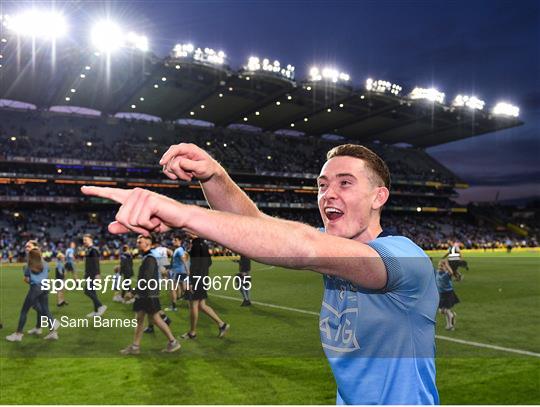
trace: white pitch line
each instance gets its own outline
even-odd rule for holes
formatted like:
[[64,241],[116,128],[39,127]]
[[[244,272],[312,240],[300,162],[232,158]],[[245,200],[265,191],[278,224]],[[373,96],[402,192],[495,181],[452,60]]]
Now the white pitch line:
[[511,348],[508,348],[495,345],[486,344],[470,341],[449,337],[445,336],[435,335],[436,338],[439,339],[477,347],[485,348],[490,349],[519,354],[536,357],[540,357],[540,353]]
[[[298,309],[289,307],[271,304],[254,301],[251,301],[252,305],[253,304],[279,309],[290,311],[297,312],[305,314],[319,316],[319,313],[318,313],[311,311]],[[237,297],[233,297],[216,294],[212,293],[212,297],[217,297],[225,299],[238,301],[242,301],[242,299]]]
[[[506,352],[536,357],[540,357],[540,353],[517,349],[504,347],[459,339],[439,335],[435,335],[436,339],[459,343],[465,345],[496,350]],[[273,308],[296,312],[315,316],[319,316],[319,313],[312,311],[305,310],[289,307],[266,303],[255,301],[250,301],[254,304],[263,306]],[[242,301],[242,299],[238,297],[233,297],[212,293],[212,296],[229,300]]]

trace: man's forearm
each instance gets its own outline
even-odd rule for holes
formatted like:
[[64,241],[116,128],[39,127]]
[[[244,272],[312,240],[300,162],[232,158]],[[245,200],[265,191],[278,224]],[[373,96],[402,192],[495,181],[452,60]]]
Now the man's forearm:
[[323,234],[310,226],[297,222],[283,220],[267,216],[249,217],[210,210],[194,206],[184,206],[183,224],[178,226],[183,227],[202,237],[219,243],[242,255],[263,263],[295,269],[308,269],[321,273],[340,277],[367,288],[381,289],[386,283],[385,266],[376,252],[368,246],[351,240]]
[[239,186],[233,181],[225,170],[222,167],[219,172],[210,179],[201,183],[202,188],[206,199],[212,209],[247,216],[256,217],[262,215],[255,204]]

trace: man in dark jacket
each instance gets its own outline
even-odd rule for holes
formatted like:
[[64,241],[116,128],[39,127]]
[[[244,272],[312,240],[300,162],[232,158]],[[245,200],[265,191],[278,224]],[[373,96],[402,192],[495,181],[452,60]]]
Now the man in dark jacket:
[[167,352],[173,352],[179,350],[181,346],[174,337],[169,327],[163,320],[160,314],[161,308],[159,298],[159,272],[158,261],[151,251],[154,237],[139,235],[137,239],[137,246],[143,257],[139,270],[136,290],[135,301],[133,305],[133,309],[136,313],[137,323],[135,330],[133,343],[121,351],[122,355],[140,354],[140,344],[144,329],[144,320],[146,315],[148,315],[148,319],[161,330],[168,340],[167,347],[162,351]]
[[209,268],[213,262],[209,253],[209,248],[204,240],[192,234],[192,244],[189,252],[191,263],[189,281],[190,291],[189,300],[191,329],[181,337],[185,339],[192,339],[196,338],[196,333],[199,311],[201,311],[209,316],[218,326],[219,330],[218,337],[221,338],[226,334],[230,327],[230,325],[221,320],[213,308],[206,304],[207,294],[207,288],[212,285],[208,283]]
[[100,254],[98,249],[94,246],[93,237],[89,234],[85,234],[83,237],[83,244],[86,248],[85,255],[85,269],[84,278],[87,282],[87,284],[84,292],[93,302],[94,311],[88,314],[87,317],[91,318],[95,316],[101,316],[106,311],[107,307],[100,302],[97,296],[97,293],[93,285],[95,280],[100,280]]

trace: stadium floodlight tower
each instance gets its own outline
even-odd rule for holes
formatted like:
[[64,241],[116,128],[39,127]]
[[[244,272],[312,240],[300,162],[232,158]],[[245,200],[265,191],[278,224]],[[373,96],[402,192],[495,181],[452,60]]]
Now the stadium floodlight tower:
[[262,59],[262,62],[257,56],[252,56],[248,58],[248,62],[246,66],[244,66],[244,70],[248,72],[255,73],[262,72],[267,73],[281,77],[291,81],[294,80],[295,71],[295,67],[289,64],[285,66],[281,66],[280,62],[277,59],[272,62],[267,58]]
[[455,98],[452,104],[455,107],[467,107],[473,110],[483,110],[485,103],[483,100],[481,100],[474,96],[470,96],[458,94]]
[[369,77],[366,81],[366,90],[373,92],[380,93],[390,93],[397,96],[401,93],[402,87],[396,84],[391,83],[388,81],[378,80],[374,80]]
[[321,69],[315,66],[310,69],[310,79],[312,82],[325,81],[335,83],[341,83],[345,84],[349,82],[350,78],[349,74],[340,71],[334,68],[326,67]]
[[194,45],[189,43],[187,44],[176,44],[171,53],[171,57],[174,59],[187,59],[202,64],[206,64],[216,66],[224,65],[227,57],[224,51],[216,51],[210,47],[203,48],[192,46]]
[[444,103],[445,93],[441,92],[434,88],[425,88],[415,87],[411,93],[409,94],[409,98],[415,100],[419,99],[428,100],[433,102],[437,102],[441,104]]
[[54,41],[66,35],[68,28],[65,18],[62,14],[54,11],[50,11],[35,9],[31,9],[12,16],[10,15],[4,15],[2,18],[2,24],[9,32],[22,37],[30,37],[34,39],[41,39]]
[[110,20],[104,20],[97,23],[93,28],[91,34],[91,40],[93,45],[98,51],[110,54],[122,48],[126,48],[135,49],[144,52],[148,51],[149,47],[147,37],[133,32],[126,33],[118,24]]
[[518,117],[520,108],[516,106],[505,102],[500,102],[495,105],[495,106],[492,111],[493,115],[500,115],[505,116]]

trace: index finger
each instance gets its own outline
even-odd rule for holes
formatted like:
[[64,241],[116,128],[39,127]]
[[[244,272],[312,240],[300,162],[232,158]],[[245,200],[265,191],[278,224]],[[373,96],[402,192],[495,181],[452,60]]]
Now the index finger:
[[86,195],[109,199],[121,204],[123,204],[129,195],[131,190],[122,189],[118,188],[102,187],[90,186],[81,186],[81,192]]

